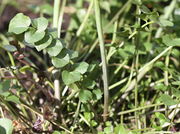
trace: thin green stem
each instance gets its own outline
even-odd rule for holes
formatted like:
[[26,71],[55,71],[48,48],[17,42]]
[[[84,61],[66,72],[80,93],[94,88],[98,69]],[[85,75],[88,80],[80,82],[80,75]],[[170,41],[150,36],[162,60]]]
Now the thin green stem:
[[92,0],[89,6],[85,17],[79,28],[76,33],[76,36],[79,37],[81,33],[85,26],[86,23],[87,25],[87,21],[89,17],[93,7],[94,1]]
[[[139,57],[139,53],[140,37],[140,31],[136,29],[137,30],[137,34],[135,38],[135,70],[136,74],[135,83],[135,103],[134,101],[135,105],[135,108],[139,107],[138,106],[138,73]],[[136,110],[135,112],[136,128],[140,129],[139,120],[139,116]],[[141,13],[141,11],[139,5],[137,5],[137,14],[140,15]],[[141,23],[141,22],[140,18],[137,18],[137,22],[136,22],[139,27]],[[140,1],[142,0],[138,0]]]
[[81,34],[86,24],[89,25],[87,24],[88,20],[88,19],[93,8],[94,2],[93,0],[92,0],[89,6],[86,14],[83,20],[83,21],[78,29],[76,33],[76,35],[72,40],[71,42],[67,44],[68,49],[70,46],[72,46],[72,45],[78,38]]
[[[62,2],[61,11],[60,8],[60,0],[55,0],[54,5],[53,23],[53,27],[57,28],[58,32],[57,30],[58,38],[60,38],[61,30],[63,19],[64,9],[66,2],[66,0],[63,0]],[[60,70],[56,69],[54,71],[53,69],[54,81],[54,87],[55,93],[54,95],[56,99],[60,100],[60,93],[61,95],[60,90],[60,84],[59,75],[59,71]]]
[[[138,81],[140,81],[148,71],[152,69],[154,63],[160,58],[173,47],[171,46],[170,46],[167,48],[158,55],[156,57],[146,64],[141,68],[140,68],[138,72],[139,72],[137,79],[138,77]],[[135,79],[133,79],[127,88],[126,87],[123,91],[121,90],[112,97],[111,100],[113,100],[119,96],[120,94],[120,93],[124,92],[124,93],[121,97],[121,101],[126,98],[131,90],[133,90],[136,83]]]
[[114,28],[112,40],[111,44],[114,44],[116,40],[117,36],[118,23],[118,19],[116,22],[115,20],[114,27]]
[[81,119],[90,127],[91,126],[88,120],[81,114],[80,115]]
[[112,19],[107,25],[106,25],[104,30],[106,31],[119,17],[123,12],[125,9],[126,11],[126,9],[130,4],[131,6],[131,1],[133,0],[128,0],[123,6]]
[[[120,7],[120,9],[113,18],[103,29],[105,31],[107,31],[110,26],[115,22],[124,11],[129,12],[125,9],[128,9],[129,10],[131,5],[131,1],[133,0],[128,0],[122,7],[121,9]],[[97,38],[91,46],[89,50],[85,56],[83,60],[85,61],[89,56],[95,48],[98,43],[98,39]]]
[[58,25],[58,38],[60,38],[61,34],[62,24],[63,22],[64,10],[66,3],[67,0],[63,0],[60,12],[59,16]]
[[150,65],[151,65],[161,57],[167,52],[171,49],[172,49],[172,46],[170,46],[167,48],[158,55],[156,57],[146,64],[141,68],[140,67],[139,72],[141,72],[147,67]]
[[58,20],[60,7],[60,0],[54,0],[54,4],[53,17],[53,27],[56,28],[58,27]]
[[12,54],[9,52],[7,52],[12,66],[15,66],[15,64]]
[[126,78],[122,79],[122,80],[115,83],[110,86],[109,85],[109,90],[110,90],[120,85],[128,80],[128,78]]
[[[112,46],[115,42],[117,35],[118,21],[115,21],[114,26],[113,36],[112,39],[111,44]],[[117,51],[113,48],[115,47],[110,47],[109,51],[107,55],[107,63],[110,59],[110,57]]]
[[115,75],[119,72],[124,65],[127,64],[128,60],[127,59],[122,62],[122,63],[114,72]]
[[[172,13],[176,5],[177,0],[172,0],[169,6],[168,7],[168,8],[165,13],[162,17],[164,18],[162,19],[168,19]],[[159,38],[163,30],[163,29],[161,26],[157,31],[155,35],[155,38]]]
[[164,72],[164,79],[165,81],[164,82],[167,87],[169,84],[168,75],[168,71],[169,61],[169,57],[171,53],[172,47],[169,51],[169,52],[166,57],[165,60],[165,64],[166,68]]
[[104,107],[103,120],[106,121],[107,119],[108,112],[109,100],[109,93],[108,80],[107,65],[106,56],[104,43],[103,34],[101,20],[100,9],[99,4],[99,0],[94,0],[95,6],[95,12],[96,24],[98,35],[99,40],[100,44],[100,50],[101,54],[102,66],[103,76],[104,92]]
[[130,74],[128,80],[127,84],[125,86],[121,91],[122,92],[126,91],[126,90],[131,82],[133,77],[134,67],[134,63],[132,63]]
[[[76,124],[77,118],[78,117],[81,104],[81,101],[79,99],[78,105],[76,110],[74,119],[73,124],[73,126]],[[74,126],[73,129],[71,130],[72,134],[74,130]]]
[[[60,100],[60,84],[59,77],[58,73],[59,73],[57,69],[55,69],[54,71],[53,69],[54,81],[54,88],[55,94],[54,95],[56,99]],[[54,28],[58,28],[58,22],[60,7],[60,0],[54,0],[54,4],[53,17],[53,26]]]
[[143,28],[147,26],[148,25],[155,23],[154,21],[149,21],[151,22],[148,22],[142,25],[141,28]]
[[160,103],[156,104],[148,105],[141,107],[136,108],[129,110],[120,112],[120,113],[117,114],[120,115],[131,113],[133,112],[142,110],[153,107],[164,105],[163,103]]

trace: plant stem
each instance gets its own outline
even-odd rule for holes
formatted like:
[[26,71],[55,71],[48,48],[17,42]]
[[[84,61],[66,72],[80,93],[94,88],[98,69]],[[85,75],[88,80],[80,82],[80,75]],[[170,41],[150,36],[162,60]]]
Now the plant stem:
[[169,60],[170,58],[169,57],[171,53],[172,47],[169,51],[169,52],[166,57],[165,60],[165,64],[166,68],[164,72],[164,82],[165,86],[168,86],[169,85],[168,76],[168,72]]
[[[134,101],[135,105],[135,108],[138,108],[138,72],[139,56],[139,52],[140,36],[140,32],[137,28],[136,31],[137,29],[137,34],[135,38],[135,63],[134,61],[135,67],[136,76],[135,81],[135,103]],[[139,118],[139,116],[136,110],[135,112],[136,128],[140,129]],[[141,21],[140,18],[137,18],[137,22],[136,22],[139,27],[141,25]],[[137,14],[140,15],[141,13],[139,5],[137,5]],[[139,0],[140,2],[142,1],[140,0]]]
[[113,73],[115,76],[121,69],[121,68],[127,64],[128,60],[126,60],[128,59],[124,60],[121,64]]
[[[75,126],[79,113],[81,104],[81,101],[79,100],[77,108],[75,114],[74,118],[73,125],[74,126]],[[73,129],[71,131],[73,134],[74,128],[73,126]]]
[[15,64],[12,54],[9,52],[7,52],[12,66],[15,66]]
[[99,0],[94,0],[95,6],[95,10],[96,24],[98,35],[100,46],[101,57],[102,63],[103,78],[104,90],[104,107],[103,120],[106,121],[107,119],[108,112],[109,100],[109,95],[108,80],[107,65],[105,50],[104,43],[103,34],[101,20],[100,9],[99,4]]
[[86,24],[89,17],[92,9],[93,7],[94,1],[92,0],[89,6],[85,17],[78,30],[76,33],[76,36],[79,37],[85,25]]
[[110,90],[120,85],[128,80],[128,78],[125,78],[117,82],[110,86],[109,85],[109,90]]
[[[122,92],[124,92],[130,84],[132,80],[133,76],[134,68],[134,63],[132,63],[130,74],[128,80],[127,84],[126,85],[121,91]],[[136,77],[136,79],[137,79],[137,78]]]
[[122,11],[126,10],[130,3],[131,6],[131,1],[133,0],[128,0],[123,6],[112,19],[105,27],[105,32],[109,27],[110,26],[119,18],[119,16],[124,12]]
[[60,100],[60,86],[59,77],[60,73],[59,75],[59,70],[56,69],[52,71],[54,78],[54,86],[55,94],[54,95],[56,99]]
[[[64,9],[61,9],[61,12],[60,9],[60,0],[56,0],[54,1],[54,5],[53,20],[53,27],[58,29],[58,37],[60,38],[61,25],[62,23],[63,13],[62,13]],[[55,93],[54,95],[56,99],[60,100],[60,86],[59,75],[59,71],[58,69],[54,69],[56,70],[52,70],[54,71],[52,72],[54,76],[54,89]],[[66,1],[67,0],[63,0],[63,5]]]
[[[171,46],[170,46],[167,48],[158,55],[156,57],[146,64],[141,68],[140,68],[138,72],[139,72],[138,75],[138,81],[140,81],[148,71],[152,69],[154,62],[155,62],[160,58],[173,47]],[[135,79],[133,79],[127,88],[126,87],[123,91],[121,90],[112,97],[111,100],[113,100],[119,96],[120,94],[120,93],[124,92],[124,93],[121,97],[121,101],[127,97],[129,93],[129,91],[133,90],[135,85],[136,84]]]
[[159,104],[154,104],[141,107],[140,107],[133,109],[125,111],[123,111],[117,114],[120,115],[126,114],[137,111],[142,110],[153,107],[164,105],[163,103],[157,103]]
[[[130,7],[127,7],[130,5],[131,7],[131,0],[129,0],[123,5],[122,9],[121,7],[120,9],[113,18],[103,29],[105,31],[107,31],[110,26],[116,21],[123,12],[124,11],[128,8],[130,9]],[[83,60],[84,62],[86,60],[95,48],[98,43],[98,39],[97,38],[91,46],[89,50],[85,56]]]
[[[111,44],[113,47],[113,45],[115,42],[117,35],[118,21],[115,21],[114,26],[113,36],[112,39]],[[111,56],[117,51],[113,49],[115,48],[111,47],[110,47],[109,51],[107,55],[107,63],[109,61]]]
[[0,107],[0,111],[2,119],[3,118],[5,118],[3,110],[1,106]]
[[60,38],[61,34],[62,25],[63,21],[64,9],[66,4],[66,0],[63,0],[60,12],[59,16],[58,25],[58,38]]
[[[141,68],[140,68],[138,72],[139,72],[138,77],[138,81],[142,79],[145,74],[151,69],[152,69],[154,62],[156,61],[161,57],[173,47],[171,46],[170,46],[167,48],[152,60]],[[131,83],[130,85],[126,90],[124,94],[121,98],[124,99],[127,97],[129,91],[131,91],[134,87],[136,83],[135,82],[135,78]]]
[[70,46],[72,46],[72,45],[78,38],[81,34],[85,26],[86,23],[88,26],[87,22],[90,15],[92,8],[93,10],[94,1],[92,0],[89,6],[86,14],[84,18],[82,23],[81,24],[76,33],[76,35],[72,40],[71,42],[67,44],[68,49]]
[[167,48],[158,55],[156,57],[146,64],[141,68],[140,67],[139,72],[141,72],[147,67],[152,64],[165,54],[167,52],[171,49],[172,49],[172,46],[170,46]]
[[[172,0],[169,6],[168,7],[168,8],[165,13],[162,17],[164,18],[162,19],[168,19],[169,17],[172,13],[176,5],[176,1],[178,0]],[[161,26],[157,31],[155,35],[155,38],[159,38],[163,30],[163,29]]]
[[53,27],[56,28],[58,27],[58,20],[60,7],[60,0],[54,0],[54,4],[53,17]]

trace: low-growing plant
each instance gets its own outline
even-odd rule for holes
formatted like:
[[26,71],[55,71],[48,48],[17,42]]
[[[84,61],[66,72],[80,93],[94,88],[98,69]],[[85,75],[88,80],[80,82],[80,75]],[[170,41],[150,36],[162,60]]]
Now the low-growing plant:
[[[0,34],[1,43],[0,41],[1,54],[6,60],[0,59],[2,64],[0,81],[0,110],[2,119],[0,119],[0,133],[11,134],[14,128],[14,133],[51,133],[55,134],[66,133],[128,134],[171,133],[175,133],[179,131],[178,127],[179,123],[180,81],[179,73],[180,59],[180,54],[179,50],[180,42],[178,27],[179,18],[179,4],[177,0],[170,1],[166,0],[151,1],[135,0],[121,1],[115,0],[111,2],[107,0],[103,1],[96,0],[86,1],[89,5],[87,12],[83,5],[83,0],[76,1],[76,10],[73,15],[64,37],[62,28],[65,5],[69,3],[65,0],[60,5],[60,0],[54,0],[53,22],[47,19],[44,14],[52,15],[52,10],[48,4],[47,9],[39,10],[41,17],[33,19],[22,13],[16,14],[10,21],[7,35]],[[3,121],[8,123],[3,125]],[[32,54],[33,59],[29,58]]]

